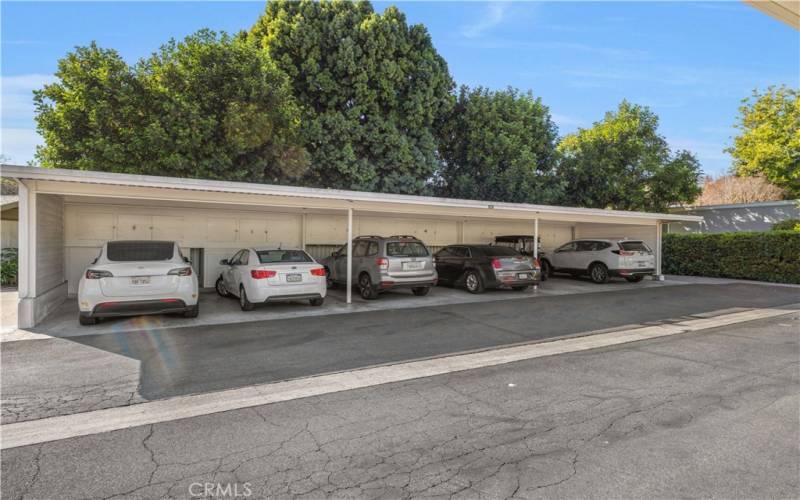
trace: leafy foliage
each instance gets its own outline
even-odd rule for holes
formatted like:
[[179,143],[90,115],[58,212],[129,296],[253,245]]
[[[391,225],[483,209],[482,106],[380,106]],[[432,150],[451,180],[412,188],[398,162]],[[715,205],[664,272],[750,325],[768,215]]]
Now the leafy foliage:
[[776,223],[773,225],[772,230],[781,231],[789,231],[800,232],[800,219],[787,219]]
[[790,197],[800,197],[800,91],[785,86],[768,88],[763,94],[755,90],[751,97],[743,101],[737,126],[741,133],[734,140],[734,145],[727,150],[734,158],[734,168],[738,174],[744,176],[763,175],[772,183],[787,190]]
[[404,16],[396,7],[389,7],[381,14],[375,13],[369,2],[291,1],[276,0],[268,3],[265,12],[252,28],[250,35],[291,79],[294,95],[303,107],[302,132],[304,144],[312,157],[312,167],[302,182],[308,185],[387,192],[419,194],[427,191],[429,181],[438,166],[435,131],[438,120],[451,108],[453,83],[444,60],[438,55],[424,26],[418,25],[408,26]]
[[702,194],[695,200],[694,205],[708,205],[747,203],[780,200],[784,198],[785,192],[780,188],[772,184],[762,176],[744,177],[729,175],[716,178],[706,177],[702,190]]
[[673,203],[688,203],[694,200],[700,192],[698,181],[701,173],[699,164],[695,157],[687,151],[671,152],[664,138],[658,134],[658,117],[647,108],[623,101],[615,112],[608,112],[602,121],[595,123],[591,128],[581,129],[563,139],[558,148],[562,156],[559,173],[566,185],[566,202],[578,206],[630,210],[665,211]]
[[78,48],[59,61],[58,81],[35,92],[38,128],[46,143],[37,150],[37,158],[43,166],[149,174],[260,182],[288,181],[302,174],[308,163],[307,154],[296,144],[300,109],[294,104],[287,78],[269,59],[267,55],[241,37],[234,37],[203,30],[180,42],[170,41],[159,52],[130,68],[115,51],[100,48],[95,44]]
[[524,94],[514,89],[493,91],[480,87],[471,90],[462,86],[454,108],[442,128],[439,147],[443,163],[438,175],[437,190],[440,195],[447,197],[531,203],[555,203],[561,199],[561,187],[555,175],[556,142],[557,132],[546,106],[529,92]]
[[2,254],[0,257],[0,284],[5,285],[16,285],[18,277],[18,250],[15,248],[6,248],[2,250]]
[[745,279],[785,283],[800,283],[800,232],[788,231],[767,231],[765,232],[740,232],[705,234],[666,234],[663,239],[664,273],[672,274]]

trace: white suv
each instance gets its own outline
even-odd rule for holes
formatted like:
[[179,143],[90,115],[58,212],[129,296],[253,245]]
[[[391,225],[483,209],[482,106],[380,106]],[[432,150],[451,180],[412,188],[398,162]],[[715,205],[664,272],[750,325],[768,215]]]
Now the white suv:
[[265,248],[247,248],[239,251],[230,258],[222,260],[220,264],[224,267],[216,283],[216,289],[220,296],[234,295],[238,297],[242,311],[251,311],[256,303],[298,300],[308,300],[312,306],[322,306],[327,290],[325,269],[303,250],[295,249]]
[[114,241],[105,243],[100,254],[85,271],[80,281],[78,290],[79,320],[82,325],[92,325],[100,318],[146,314],[181,313],[186,317],[197,317],[199,311],[198,298],[198,280],[188,260],[182,256],[178,245],[171,241]]
[[542,259],[548,261],[550,272],[560,272],[569,273],[575,276],[587,274],[594,283],[607,283],[612,276],[620,276],[631,282],[640,282],[645,276],[655,274],[655,257],[652,251],[642,240],[616,239],[582,239],[570,241]]

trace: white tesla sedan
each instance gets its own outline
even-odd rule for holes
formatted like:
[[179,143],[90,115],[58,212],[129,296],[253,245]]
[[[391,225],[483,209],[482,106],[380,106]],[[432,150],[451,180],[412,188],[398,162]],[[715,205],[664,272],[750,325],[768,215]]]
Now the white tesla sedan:
[[85,271],[79,283],[78,297],[80,313],[79,320],[82,325],[92,325],[100,318],[147,314],[180,313],[189,318],[197,317],[199,310],[197,277],[187,259],[183,257],[177,244],[170,241],[114,241],[105,243],[100,254]]
[[216,289],[220,296],[236,295],[243,311],[251,311],[256,303],[298,300],[308,300],[312,306],[322,306],[327,290],[325,269],[303,250],[274,248],[247,248],[238,251],[230,258],[219,262],[224,267],[216,283]]

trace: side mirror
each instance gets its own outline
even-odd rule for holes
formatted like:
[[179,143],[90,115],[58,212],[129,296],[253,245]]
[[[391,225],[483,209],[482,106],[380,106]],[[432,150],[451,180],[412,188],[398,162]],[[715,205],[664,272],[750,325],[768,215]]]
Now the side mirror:
[[221,265],[225,266],[230,265],[228,259],[223,259],[219,261],[220,265]]
[[183,259],[185,263],[191,264],[191,263],[190,259],[184,256]]

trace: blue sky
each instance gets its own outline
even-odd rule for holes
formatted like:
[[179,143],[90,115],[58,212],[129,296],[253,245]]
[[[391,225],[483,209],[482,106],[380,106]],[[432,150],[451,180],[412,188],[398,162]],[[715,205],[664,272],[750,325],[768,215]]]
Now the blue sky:
[[[674,2],[538,2],[374,2],[378,11],[393,3],[406,13],[410,23],[425,23],[458,84],[503,88],[509,85],[534,92],[548,105],[562,135],[590,125],[624,98],[650,107],[661,117],[661,130],[673,147],[691,150],[698,156],[705,172],[717,175],[728,170],[730,159],[722,150],[730,143],[739,102],[754,89],[780,83],[800,87],[800,33],[739,1],[704,3]],[[264,8],[264,2],[223,3],[207,2],[58,3],[2,1],[2,153],[17,164],[29,161],[40,138],[35,132],[31,91],[52,79],[59,58],[74,47],[95,40],[102,46],[117,49],[129,63],[148,55],[170,37],[180,38],[203,27],[232,32],[249,28]]]

